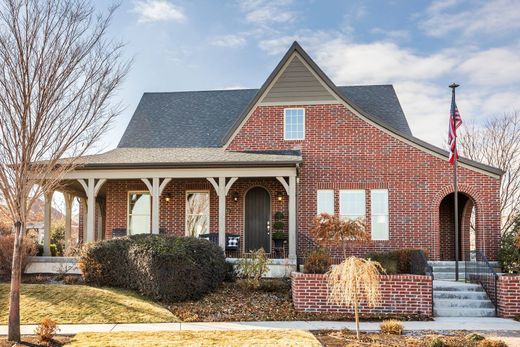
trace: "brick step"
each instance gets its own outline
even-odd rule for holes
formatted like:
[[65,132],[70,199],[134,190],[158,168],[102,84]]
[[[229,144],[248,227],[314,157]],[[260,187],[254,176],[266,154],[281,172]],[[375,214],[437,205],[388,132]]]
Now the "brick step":
[[443,308],[456,308],[467,309],[486,308],[490,308],[494,309],[493,303],[488,299],[475,300],[471,299],[434,299],[434,307],[438,309]]

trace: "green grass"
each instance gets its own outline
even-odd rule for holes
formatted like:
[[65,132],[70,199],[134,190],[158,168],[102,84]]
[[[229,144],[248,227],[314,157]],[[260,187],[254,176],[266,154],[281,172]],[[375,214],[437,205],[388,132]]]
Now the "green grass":
[[126,347],[149,346],[159,347],[164,346],[181,346],[185,347],[192,346],[225,346],[229,347],[240,346],[268,346],[272,347],[293,346],[317,347],[321,346],[317,339],[309,332],[294,330],[245,330],[241,331],[189,331],[167,332],[128,332],[106,333],[80,333],[73,337],[71,342],[65,346],[77,347],[98,346],[108,346],[115,347],[122,346]]
[[[48,317],[61,324],[87,323],[134,323],[157,322],[175,322],[179,320],[166,309],[159,305],[128,290],[108,288],[96,288],[83,285],[37,284],[23,284],[21,291],[21,324],[38,324],[43,318]],[[0,283],[0,324],[7,324],[9,287],[8,283]]]

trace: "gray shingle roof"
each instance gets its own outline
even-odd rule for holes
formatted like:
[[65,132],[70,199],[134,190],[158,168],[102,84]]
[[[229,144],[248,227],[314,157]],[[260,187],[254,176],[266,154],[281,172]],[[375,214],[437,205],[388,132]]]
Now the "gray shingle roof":
[[[243,89],[241,90],[224,90],[162,93],[145,93],[142,98],[121,140],[118,147],[159,148],[214,147],[221,147],[225,137],[258,91],[258,89]],[[392,85],[377,85],[375,86],[349,86],[339,87],[340,91],[358,106],[389,126],[407,134],[411,135],[411,132]]]
[[96,155],[81,156],[76,163],[81,167],[95,168],[110,167],[155,167],[162,166],[166,167],[189,166],[201,166],[205,167],[234,165],[232,166],[256,166],[260,165],[271,166],[292,164],[294,165],[303,161],[299,150],[290,151],[241,152],[235,151],[228,151],[222,148],[117,148],[110,151]]

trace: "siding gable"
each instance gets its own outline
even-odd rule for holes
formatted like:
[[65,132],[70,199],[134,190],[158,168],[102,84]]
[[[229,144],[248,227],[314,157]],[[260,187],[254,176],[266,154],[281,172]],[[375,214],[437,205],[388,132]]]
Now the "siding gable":
[[278,76],[259,103],[264,105],[275,104],[285,104],[298,103],[302,104],[317,103],[338,103],[337,99],[313,73],[296,53],[292,58]]

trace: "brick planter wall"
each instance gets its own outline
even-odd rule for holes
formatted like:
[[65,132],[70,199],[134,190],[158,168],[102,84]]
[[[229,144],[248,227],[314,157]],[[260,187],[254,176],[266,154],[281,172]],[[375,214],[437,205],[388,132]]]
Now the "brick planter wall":
[[497,285],[498,309],[498,316],[506,318],[512,318],[520,315],[520,276],[499,276]]
[[[362,314],[417,315],[428,317],[432,317],[432,282],[431,277],[418,275],[383,275],[381,279],[382,302],[381,306],[375,307],[369,307],[361,304],[360,311]],[[307,312],[336,312],[353,313],[353,309],[349,307],[330,304],[327,301],[327,289],[325,275],[319,274],[307,274],[292,272],[292,298],[296,310]]]

